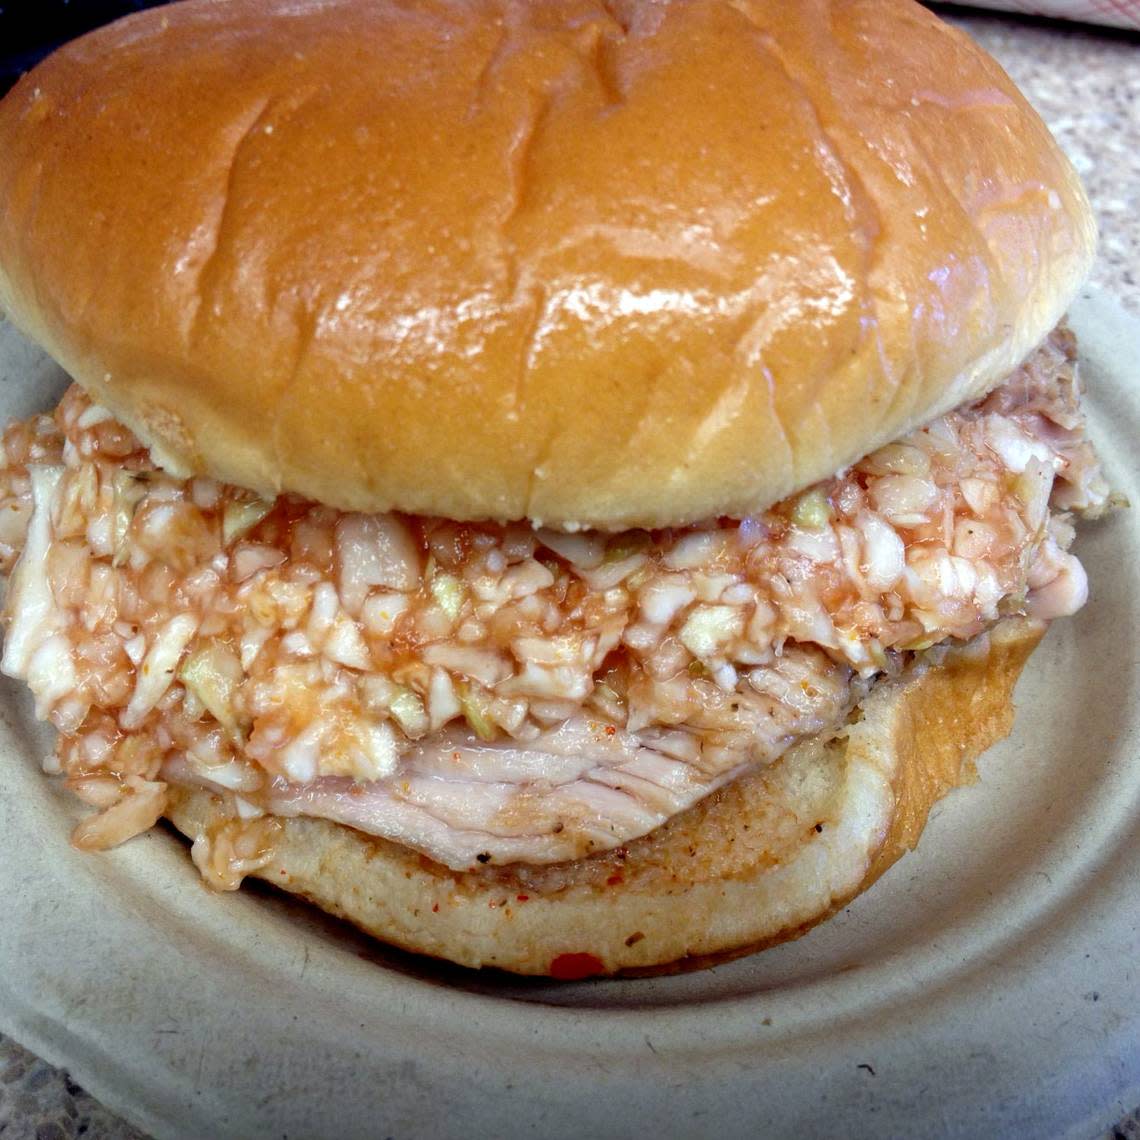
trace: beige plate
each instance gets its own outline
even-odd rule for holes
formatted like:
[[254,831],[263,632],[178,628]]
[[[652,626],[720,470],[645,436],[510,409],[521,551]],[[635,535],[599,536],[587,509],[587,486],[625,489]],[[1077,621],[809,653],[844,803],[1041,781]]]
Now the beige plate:
[[[561,1136],[723,1137],[761,1134],[1090,1136],[1140,1103],[1140,783],[1137,570],[1140,554],[1139,408],[1140,324],[1095,294],[1073,311],[1090,382],[1093,425],[1115,482],[1139,507],[1088,529],[1079,546],[1093,582],[1093,600],[1082,616],[1055,626],[1021,682],[1015,737],[983,759],[981,784],[955,793],[937,810],[920,848],[841,915],[798,942],[700,974],[647,980],[553,985],[447,969],[382,950],[348,929],[261,889],[221,897],[202,889],[178,839],[158,832],[104,856],[80,856],[65,841],[77,808],[36,770],[49,738],[32,724],[25,694],[5,683],[0,731],[0,1027],[72,1073],[107,1103],[158,1136],[400,1137]],[[0,410],[9,415],[48,405],[59,375],[0,324]]]

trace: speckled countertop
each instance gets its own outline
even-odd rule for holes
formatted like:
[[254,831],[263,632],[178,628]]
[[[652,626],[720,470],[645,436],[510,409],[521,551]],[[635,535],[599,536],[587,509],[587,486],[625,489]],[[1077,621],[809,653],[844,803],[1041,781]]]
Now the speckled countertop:
[[[1140,36],[1066,25],[1008,18],[953,9],[944,13],[978,39],[1002,63],[1045,118],[1085,181],[1100,225],[1102,247],[1091,281],[1113,292],[1131,312],[1140,315],[1140,107]],[[96,1102],[62,1073],[0,1034],[0,1135],[5,1140],[56,1140],[84,1136],[107,1140],[133,1140],[143,1135]],[[1118,1140],[1140,1140],[1140,1110],[1104,1135]]]

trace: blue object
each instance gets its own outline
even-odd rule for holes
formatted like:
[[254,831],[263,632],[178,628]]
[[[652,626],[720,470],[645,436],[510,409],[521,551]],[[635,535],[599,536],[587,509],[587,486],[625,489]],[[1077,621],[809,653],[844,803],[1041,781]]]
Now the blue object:
[[161,0],[40,0],[0,0],[0,95],[5,91],[23,74],[58,46],[90,30],[133,12],[160,5]]

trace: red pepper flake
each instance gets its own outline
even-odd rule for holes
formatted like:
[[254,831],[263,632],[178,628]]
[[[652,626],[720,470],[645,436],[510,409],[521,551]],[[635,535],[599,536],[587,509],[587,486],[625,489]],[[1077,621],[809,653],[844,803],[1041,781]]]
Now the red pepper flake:
[[521,903],[529,901],[529,896],[525,894],[518,894],[516,897],[517,901]]
[[432,905],[432,913],[438,913],[440,908],[438,901]]
[[622,884],[624,881],[624,875],[620,872],[616,872],[606,879],[606,885],[614,886]]
[[605,735],[609,737],[615,736],[617,731],[616,727],[612,725],[607,725],[605,729]]
[[549,970],[550,976],[558,980],[575,981],[605,973],[604,963],[595,955],[588,953],[563,953],[552,959]]

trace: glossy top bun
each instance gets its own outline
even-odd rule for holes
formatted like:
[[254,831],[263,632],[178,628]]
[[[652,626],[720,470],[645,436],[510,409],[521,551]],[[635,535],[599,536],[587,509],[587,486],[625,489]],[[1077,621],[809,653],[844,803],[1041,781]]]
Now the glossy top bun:
[[991,387],[1053,327],[1088,269],[1095,235],[1087,203],[1071,166],[1000,68],[965,37],[910,0],[640,2],[441,0],[411,6],[383,0],[193,0],[130,18],[65,47],[23,79],[0,105],[0,305],[173,468],[205,473],[267,493],[288,489],[339,507],[620,528],[749,513],[827,475],[884,442]]

